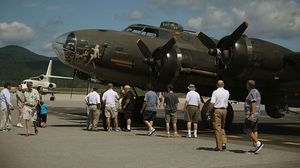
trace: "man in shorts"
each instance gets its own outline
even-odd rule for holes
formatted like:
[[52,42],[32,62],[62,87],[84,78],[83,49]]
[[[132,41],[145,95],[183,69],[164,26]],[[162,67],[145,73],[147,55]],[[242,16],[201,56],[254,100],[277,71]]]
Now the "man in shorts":
[[170,137],[170,121],[172,120],[174,132],[174,137],[180,137],[178,133],[177,132],[177,112],[179,100],[177,95],[173,92],[173,85],[169,84],[167,87],[167,93],[164,94],[164,102],[165,112],[166,130],[166,136],[169,137]]
[[34,122],[33,123],[35,129],[35,133],[37,136],[38,132],[36,118],[37,120],[37,114],[36,107],[40,99],[39,94],[39,92],[35,89],[33,89],[33,83],[31,82],[27,82],[27,89],[24,93],[25,101],[25,103],[23,115],[23,119],[25,119],[27,133],[27,137],[30,133],[30,120]]
[[194,137],[197,138],[198,123],[199,117],[200,108],[201,104],[200,95],[195,91],[196,89],[194,84],[190,84],[188,87],[189,91],[186,96],[186,102],[185,100],[184,110],[185,114],[184,115],[184,119],[187,123],[188,134],[188,138],[191,138],[191,130],[192,124],[193,122],[194,130]]
[[152,84],[148,84],[146,87],[147,91],[145,95],[143,106],[140,112],[143,114],[143,119],[145,124],[148,128],[148,136],[151,136],[155,131],[155,129],[153,127],[153,121],[155,120],[156,116],[157,109],[156,108],[158,100],[157,94],[153,91],[153,87]]
[[107,86],[107,91],[103,93],[102,100],[104,102],[105,106],[105,114],[106,118],[107,128],[108,131],[112,131],[110,122],[112,117],[114,119],[114,123],[115,131],[120,131],[120,129],[118,125],[117,111],[116,102],[118,101],[119,97],[117,93],[113,89],[113,84],[109,83]]
[[125,130],[126,131],[131,131],[131,116],[134,110],[134,95],[132,91],[131,92],[131,87],[129,85],[125,85],[124,88],[124,92],[125,92],[122,102],[122,107],[124,115],[125,121],[126,119],[127,127]]
[[251,153],[257,153],[261,150],[264,145],[263,143],[258,140],[258,122],[260,115],[261,96],[259,92],[255,87],[255,81],[253,80],[248,80],[247,83],[247,88],[249,92],[246,98],[244,105],[245,118],[244,131],[251,140],[253,145],[252,149],[247,152]]

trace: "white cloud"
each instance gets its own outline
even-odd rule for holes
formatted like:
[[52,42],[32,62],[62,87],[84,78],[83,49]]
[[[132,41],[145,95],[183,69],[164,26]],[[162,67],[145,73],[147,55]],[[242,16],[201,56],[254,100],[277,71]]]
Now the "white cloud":
[[32,28],[23,23],[22,23],[15,21],[11,23],[8,23],[4,22],[0,23],[0,46],[11,45],[25,45],[31,43],[36,37],[35,33],[32,29]]
[[144,18],[144,13],[142,11],[138,10],[134,10],[130,12],[128,16],[129,19],[132,20],[138,20]]
[[203,18],[201,17],[194,17],[190,18],[187,22],[187,25],[191,28],[199,30],[202,30],[204,27],[203,22]]
[[45,42],[42,46],[42,50],[45,51],[52,51],[52,43],[50,42]]
[[299,1],[293,0],[266,0],[262,1],[258,0],[247,1],[233,0],[228,1],[218,0],[212,0],[208,1],[204,0],[150,0],[149,5],[150,9],[165,11],[169,7],[173,9],[167,11],[182,11],[186,10],[195,13],[193,17],[187,18],[186,27],[199,31],[212,31],[216,30],[220,31],[231,32],[240,24],[245,20],[249,22],[249,27],[246,31],[246,35],[271,38],[288,39],[300,37],[300,5]]

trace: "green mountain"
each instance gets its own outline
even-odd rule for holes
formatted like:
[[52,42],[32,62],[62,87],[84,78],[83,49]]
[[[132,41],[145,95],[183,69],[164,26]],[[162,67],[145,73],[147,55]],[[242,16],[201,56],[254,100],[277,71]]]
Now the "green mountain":
[[[0,81],[1,87],[5,81],[10,81],[15,85],[19,83],[23,80],[32,77],[41,75],[46,73],[49,61],[51,59],[53,60],[52,69],[52,75],[68,76],[72,76],[73,72],[73,69],[67,66],[62,63],[55,57],[48,57],[37,54],[25,48],[18,46],[12,45],[0,48]],[[59,80],[52,80],[60,87],[71,87],[72,80]],[[76,79],[74,83],[74,87],[85,87],[85,82]]]

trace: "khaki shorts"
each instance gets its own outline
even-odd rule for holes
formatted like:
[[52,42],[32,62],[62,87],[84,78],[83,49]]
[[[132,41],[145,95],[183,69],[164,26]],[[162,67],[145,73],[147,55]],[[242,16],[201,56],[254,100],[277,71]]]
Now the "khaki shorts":
[[37,113],[36,110],[32,110],[32,108],[28,106],[25,106],[24,108],[23,115],[23,119],[27,120],[36,121],[37,117]]
[[114,107],[106,106],[105,109],[105,114],[106,118],[116,118],[114,117],[118,114],[117,109],[118,108]]
[[200,112],[197,106],[189,106],[188,105],[187,110],[184,115],[184,120],[188,122],[190,122],[197,123],[199,119],[199,114]]
[[176,124],[177,122],[177,112],[175,112],[165,111],[165,121],[166,123],[170,123],[171,120],[173,124]]

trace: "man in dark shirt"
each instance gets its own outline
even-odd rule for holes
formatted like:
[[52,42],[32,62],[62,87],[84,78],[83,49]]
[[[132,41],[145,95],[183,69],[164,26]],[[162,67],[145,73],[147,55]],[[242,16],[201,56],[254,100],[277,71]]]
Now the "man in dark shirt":
[[166,133],[167,137],[170,137],[170,121],[172,120],[174,132],[174,137],[180,137],[178,133],[177,132],[177,110],[179,101],[178,97],[173,91],[173,85],[169,84],[167,87],[167,91],[168,91],[164,96],[164,101],[165,113],[166,129]]
[[129,89],[131,89],[129,85],[125,85],[124,88],[125,93],[122,101],[122,108],[124,113],[124,117],[127,122],[127,129],[124,131],[131,131],[131,116],[134,109],[134,95],[132,91]]

